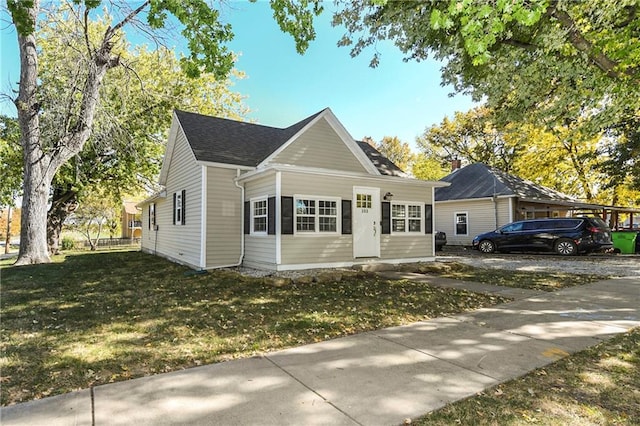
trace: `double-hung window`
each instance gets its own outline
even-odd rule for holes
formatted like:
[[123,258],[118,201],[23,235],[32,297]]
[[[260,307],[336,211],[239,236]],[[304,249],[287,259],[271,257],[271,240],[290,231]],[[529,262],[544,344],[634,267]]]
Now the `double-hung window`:
[[455,220],[455,235],[468,235],[468,212],[457,212],[454,214]]
[[296,233],[334,233],[338,232],[337,223],[338,225],[338,211],[339,199],[332,199],[309,197],[297,197],[295,200],[295,219]]
[[392,233],[418,233],[422,232],[422,224],[423,220],[422,205],[420,204],[404,203],[393,203],[391,206],[391,229]]
[[252,208],[251,212],[252,220],[252,233],[263,234],[267,234],[267,213],[268,215],[267,198],[252,200]]

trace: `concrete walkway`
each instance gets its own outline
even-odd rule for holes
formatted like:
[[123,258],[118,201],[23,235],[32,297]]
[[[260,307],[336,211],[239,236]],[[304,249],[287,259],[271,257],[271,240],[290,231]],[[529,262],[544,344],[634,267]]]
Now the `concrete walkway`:
[[147,425],[170,424],[211,425],[395,425],[441,407],[450,402],[470,396],[488,387],[514,378],[640,325],[640,277],[616,279],[549,293],[542,293],[442,279],[413,274],[392,273],[391,277],[406,277],[441,286],[459,287],[513,297],[513,302],[452,317],[439,318],[410,325],[356,335],[271,353],[264,356],[227,362],[96,387],[91,389],[6,407],[0,410],[1,425]]

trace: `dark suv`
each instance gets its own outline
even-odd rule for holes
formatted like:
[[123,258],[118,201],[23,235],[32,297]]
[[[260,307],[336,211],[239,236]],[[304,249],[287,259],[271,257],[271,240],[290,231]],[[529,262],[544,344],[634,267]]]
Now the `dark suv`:
[[554,218],[527,220],[509,223],[494,231],[478,235],[473,240],[473,248],[485,253],[516,251],[554,251],[561,255],[576,255],[580,253],[609,250],[613,248],[610,229],[602,219],[595,217],[576,217],[574,218]]

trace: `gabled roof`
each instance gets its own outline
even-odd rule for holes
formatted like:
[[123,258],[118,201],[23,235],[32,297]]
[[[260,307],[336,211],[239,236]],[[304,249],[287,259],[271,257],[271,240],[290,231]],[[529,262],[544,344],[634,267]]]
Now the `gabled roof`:
[[[334,118],[330,110],[327,108],[287,128],[279,128],[215,117],[183,111],[175,110],[175,115],[183,131],[197,161],[226,164],[249,167],[256,167],[279,150],[283,148],[301,131],[321,116],[329,118]],[[404,172],[370,145],[364,142],[356,142],[350,138],[349,144],[360,149],[375,168],[368,164],[367,168],[383,175],[396,176],[407,176]],[[363,162],[367,161],[363,155],[354,151],[357,157],[361,157]]]
[[559,192],[509,174],[481,163],[476,163],[457,170],[440,180],[452,184],[447,187],[435,188],[435,200],[440,201],[485,198],[494,196],[512,196],[521,198],[560,201],[576,201],[572,198]]
[[321,111],[285,129],[271,127],[176,110],[175,113],[195,156],[196,160],[210,162],[255,167],[286,142],[315,118],[323,112]]

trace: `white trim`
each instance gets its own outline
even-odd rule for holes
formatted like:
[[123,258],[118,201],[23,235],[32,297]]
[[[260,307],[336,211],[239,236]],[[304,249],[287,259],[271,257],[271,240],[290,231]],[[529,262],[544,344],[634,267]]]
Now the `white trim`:
[[509,198],[509,208],[508,223],[513,222],[514,220],[514,213],[513,198]]
[[173,154],[178,133],[178,129],[183,133],[190,154],[193,161],[197,162],[195,154],[189,143],[181,124],[174,110],[172,122],[165,152],[159,178],[159,183],[162,185],[166,185],[169,169]]
[[262,169],[258,169],[245,173],[237,179],[240,181],[250,181],[258,178],[267,173],[271,173],[279,171],[285,172],[325,176],[351,178],[358,178],[364,180],[369,180],[378,183],[383,182],[387,183],[392,182],[401,183],[406,185],[410,185],[428,187],[446,187],[450,185],[448,182],[420,180],[413,178],[408,178],[384,175],[374,176],[368,174],[319,168],[305,167],[281,164],[273,164]]
[[[425,225],[425,215],[424,202],[416,201],[404,201],[400,200],[398,201],[392,200],[390,207],[390,235],[399,236],[411,236],[424,235]],[[405,210],[406,217],[404,218],[406,229],[405,231],[394,231],[393,228],[393,205],[402,205],[406,207],[406,212]],[[420,209],[420,231],[409,231],[409,220],[411,219],[408,215],[408,206],[418,206]]]
[[146,199],[136,204],[136,207],[141,208],[141,207],[158,199],[163,199],[167,197],[166,189],[164,189],[152,195]]
[[373,265],[378,264],[394,264],[394,265],[406,263],[431,262],[435,261],[435,256],[430,257],[410,258],[388,259],[377,258],[371,259],[357,259],[353,261],[344,262],[322,263],[300,264],[289,264],[277,265],[276,271],[315,269],[322,268],[349,268],[358,265],[362,265],[369,264]]
[[237,170],[241,170],[252,171],[256,169],[255,167],[249,166],[237,165],[229,163],[223,163],[215,162],[200,160],[196,160],[196,164],[204,166],[214,167],[221,168]]
[[207,243],[206,245],[207,235],[206,233],[207,229],[207,167],[202,165],[201,170],[201,176],[202,180],[201,189],[201,229],[200,234],[201,242],[200,267],[205,269],[206,265]]
[[[341,235],[341,204],[342,199],[340,197],[330,196],[309,195],[299,194],[294,194],[293,197],[294,205],[293,210],[293,224],[294,236],[316,236]],[[297,231],[297,218],[298,217],[296,205],[296,200],[310,200],[315,201],[315,214],[314,231]],[[336,203],[336,231],[320,231],[320,224],[319,201],[331,201]],[[306,217],[311,215],[302,215]],[[325,215],[322,217],[331,217]]]
[[[453,213],[453,232],[454,236],[469,236],[469,230],[470,226],[469,221],[469,215],[468,211],[457,211]],[[461,234],[457,233],[457,215],[461,215],[464,214],[466,218],[466,231],[468,231],[464,234]]]
[[[266,236],[268,233],[268,219],[269,215],[268,204],[268,196],[263,195],[249,199],[250,217],[250,231],[249,235],[258,236]],[[264,215],[265,219],[265,231],[255,231],[254,226],[254,214],[255,210],[254,207],[254,203],[261,202],[264,201],[265,205],[266,214]]]
[[281,228],[281,199],[282,191],[281,176],[281,172],[276,172],[275,181],[275,213],[275,234],[276,264],[277,265],[281,264],[282,260],[282,251]]

